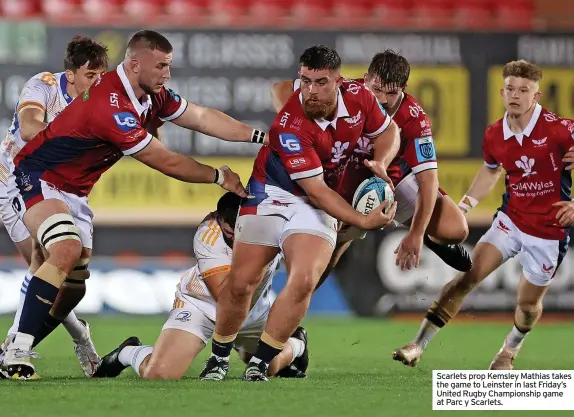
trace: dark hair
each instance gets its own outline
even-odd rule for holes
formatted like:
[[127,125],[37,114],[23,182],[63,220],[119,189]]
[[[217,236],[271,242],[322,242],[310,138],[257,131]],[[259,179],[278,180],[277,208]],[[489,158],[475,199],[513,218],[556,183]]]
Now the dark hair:
[[375,55],[372,60],[368,70],[368,75],[380,78],[382,84],[387,85],[387,84],[402,88],[406,86],[410,75],[410,65],[406,58],[394,51],[389,49]]
[[173,51],[173,47],[167,38],[161,34],[157,32],[150,30],[142,30],[135,33],[129,41],[128,44],[128,49],[139,48],[143,47],[144,48],[152,50],[159,50],[165,53],[170,53]]
[[84,65],[89,62],[88,69],[93,70],[101,68],[107,69],[108,65],[108,48],[104,45],[93,39],[82,35],[77,35],[67,44],[66,53],[64,61],[64,69],[73,71],[77,70]]
[[312,70],[336,70],[341,68],[341,58],[335,50],[325,45],[315,45],[305,50],[300,58],[300,65],[308,68]]
[[217,207],[217,213],[219,217],[233,228],[235,227],[236,218],[238,213],[239,208],[242,198],[235,194],[231,192],[227,192],[218,200]]

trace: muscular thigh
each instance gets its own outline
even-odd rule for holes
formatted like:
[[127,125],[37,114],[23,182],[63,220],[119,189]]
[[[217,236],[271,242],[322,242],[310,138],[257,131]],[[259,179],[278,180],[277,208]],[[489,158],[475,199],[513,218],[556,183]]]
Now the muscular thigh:
[[148,370],[155,368],[161,369],[162,375],[177,379],[182,377],[188,369],[192,362],[205,346],[205,342],[198,336],[184,330],[170,328],[162,330],[154,346],[154,349],[147,365]]

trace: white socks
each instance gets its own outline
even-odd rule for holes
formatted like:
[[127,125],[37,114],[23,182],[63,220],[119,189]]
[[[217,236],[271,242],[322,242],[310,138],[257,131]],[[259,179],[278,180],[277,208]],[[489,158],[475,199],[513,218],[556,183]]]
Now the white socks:
[[293,357],[291,362],[292,362],[298,357],[300,357],[303,353],[305,349],[305,345],[303,341],[299,339],[291,337],[290,337],[287,342],[291,345],[293,353]]
[[425,318],[422,323],[418,333],[413,343],[418,344],[416,345],[422,346],[423,350],[425,350],[428,344],[440,329],[440,328]]
[[90,336],[87,331],[87,329],[78,319],[75,313],[73,311],[63,320],[62,324],[72,338],[74,342],[78,342],[86,340]]
[[515,326],[514,325],[511,331],[508,335],[505,341],[505,347],[515,350],[521,349],[520,348],[524,339],[528,333],[523,333]]
[[152,354],[153,350],[153,346],[127,346],[121,350],[118,356],[119,361],[125,366],[131,366],[140,377],[140,367],[142,363],[146,357]]
[[17,309],[12,326],[8,331],[8,336],[13,336],[17,333],[20,319],[27,290],[30,281],[33,275],[29,269],[28,269],[26,273],[25,277],[22,283],[19,301]]

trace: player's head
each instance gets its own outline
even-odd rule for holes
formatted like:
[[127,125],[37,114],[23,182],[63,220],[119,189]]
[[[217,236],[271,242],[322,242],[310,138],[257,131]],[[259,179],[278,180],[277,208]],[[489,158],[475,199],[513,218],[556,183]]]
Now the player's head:
[[68,83],[72,85],[78,95],[86,90],[107,70],[108,64],[108,48],[95,40],[87,37],[78,35],[73,38],[67,45],[64,63],[65,72]]
[[128,43],[124,64],[137,78],[139,85],[146,94],[156,94],[160,92],[162,88],[170,77],[170,69],[172,61],[172,54],[173,48],[170,42],[164,36],[157,32],[149,30],[142,30],[134,34]]
[[381,105],[388,111],[393,110],[399,103],[402,93],[407,86],[408,81],[410,74],[410,65],[406,58],[390,49],[388,49],[383,52],[376,54],[373,58],[365,76],[365,84],[369,90],[373,92]]
[[218,200],[217,207],[217,215],[223,232],[228,239],[233,239],[236,219],[241,201],[241,197],[231,192],[227,192]]
[[536,65],[523,60],[508,62],[503,69],[503,73],[504,87],[501,91],[505,107],[509,115],[514,117],[518,117],[528,112],[538,101],[541,95],[539,88],[539,83],[542,78],[542,73],[540,68]]
[[299,77],[301,81],[301,90],[303,101],[302,105],[306,116],[311,119],[319,119],[324,118],[330,114],[335,110],[337,103],[337,93],[343,79],[340,72],[341,66],[341,59],[336,51],[326,46],[321,45],[317,45],[306,49],[300,58],[300,64]]

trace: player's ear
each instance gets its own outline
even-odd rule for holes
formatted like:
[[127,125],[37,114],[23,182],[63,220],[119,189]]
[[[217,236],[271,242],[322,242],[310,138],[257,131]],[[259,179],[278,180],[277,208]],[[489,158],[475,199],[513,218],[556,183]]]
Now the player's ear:
[[139,61],[136,59],[130,59],[129,62],[130,69],[136,74],[137,74],[140,72],[140,68]]
[[500,96],[503,97],[504,97],[504,88],[501,88],[500,91]]
[[541,91],[537,91],[539,92],[536,92],[534,96],[534,100],[537,102],[539,102],[539,100],[540,100],[542,96],[542,92]]
[[337,87],[341,87],[344,80],[344,77],[343,76],[339,76],[339,78],[337,80]]
[[68,83],[73,84],[74,84],[75,79],[75,75],[73,71],[71,70],[65,70],[65,75]]

